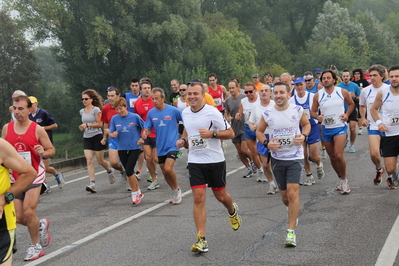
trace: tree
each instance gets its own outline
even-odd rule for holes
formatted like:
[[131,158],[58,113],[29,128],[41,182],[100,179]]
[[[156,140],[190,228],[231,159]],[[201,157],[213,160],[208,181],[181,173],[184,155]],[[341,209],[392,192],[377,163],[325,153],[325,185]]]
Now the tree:
[[366,34],[369,45],[371,64],[381,64],[387,66],[391,66],[396,63],[399,58],[399,48],[397,44],[391,31],[382,24],[371,11],[367,10],[367,11],[358,13],[356,17],[357,21],[362,24]]
[[[195,0],[177,0],[173,1],[163,0],[138,1],[132,0],[87,0],[83,1],[67,0],[8,0],[21,16],[21,21],[33,29],[38,40],[51,36],[57,38],[61,44],[56,58],[65,65],[67,81],[77,93],[86,88],[91,88],[103,91],[109,85],[122,87],[133,77],[142,77],[152,73],[159,73],[166,62],[171,59],[183,63],[191,62],[187,58],[192,56],[206,37],[206,26],[202,21],[199,2]],[[180,64],[182,68],[191,69],[197,66]],[[167,84],[160,84],[154,80],[157,85],[161,86]]]
[[367,51],[367,46],[368,46],[365,33],[362,25],[358,22],[352,21],[349,15],[348,9],[340,7],[340,4],[335,4],[328,0],[324,5],[323,12],[318,15],[317,19],[317,23],[313,29],[312,33],[311,40],[316,43],[325,43],[327,44],[333,40],[331,39],[338,38],[343,32],[348,38],[348,43],[350,46],[355,48],[355,52],[359,55]]
[[23,31],[19,30],[14,22],[5,11],[0,11],[0,57],[1,61],[0,68],[0,113],[3,114],[0,118],[1,124],[9,123],[10,116],[8,116],[9,112],[9,107],[12,102],[11,98],[12,94],[15,90],[22,90],[31,95],[35,94],[36,84],[40,78],[39,73],[39,69],[36,63],[35,58],[29,44],[24,37]]

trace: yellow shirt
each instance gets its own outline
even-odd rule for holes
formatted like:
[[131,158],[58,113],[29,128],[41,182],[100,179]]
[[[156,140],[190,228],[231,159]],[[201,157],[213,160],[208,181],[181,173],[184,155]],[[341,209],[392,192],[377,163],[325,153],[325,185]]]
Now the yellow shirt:
[[[215,107],[216,105],[213,98],[210,94],[205,92],[203,102],[211,106]],[[186,101],[186,106],[190,106],[188,101]]]
[[[5,205],[4,208],[4,218],[5,216],[7,226],[7,230],[11,230],[16,228],[16,215],[15,211],[14,202]],[[9,174],[9,170],[5,167],[4,166],[0,166],[0,195],[3,195],[11,186]]]

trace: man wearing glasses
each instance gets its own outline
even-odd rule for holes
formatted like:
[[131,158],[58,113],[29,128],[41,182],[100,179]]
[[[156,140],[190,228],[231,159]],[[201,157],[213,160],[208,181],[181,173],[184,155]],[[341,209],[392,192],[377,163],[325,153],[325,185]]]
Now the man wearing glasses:
[[109,102],[108,104],[104,105],[102,112],[101,119],[103,123],[104,127],[104,135],[102,141],[101,139],[101,144],[105,145],[108,139],[108,146],[109,150],[108,153],[111,166],[115,169],[120,171],[123,180],[127,179],[125,171],[123,167],[119,162],[118,149],[117,151],[118,143],[117,138],[112,139],[108,137],[110,122],[113,116],[117,114],[117,113],[113,105],[116,100],[119,99],[121,93],[119,89],[114,87],[107,87],[107,98]]
[[306,91],[314,94],[323,87],[321,84],[317,84],[314,80],[314,78],[312,72],[308,71],[306,72],[305,72],[303,77],[305,81],[306,85]]

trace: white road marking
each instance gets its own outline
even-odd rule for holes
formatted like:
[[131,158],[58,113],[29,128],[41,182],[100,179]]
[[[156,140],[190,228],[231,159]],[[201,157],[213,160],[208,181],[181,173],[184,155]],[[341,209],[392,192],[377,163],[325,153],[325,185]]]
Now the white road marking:
[[[96,238],[113,230],[128,223],[145,215],[162,207],[170,204],[168,200],[164,201],[143,211],[125,219],[121,221],[94,233],[71,244],[61,248],[38,259],[30,263],[23,265],[28,266],[38,265],[45,262],[50,260],[57,256],[69,251]],[[229,176],[239,171],[246,166],[242,166],[227,173],[226,176]],[[79,178],[75,179],[66,182],[70,183],[87,178],[89,176]],[[182,194],[182,198],[183,197],[192,193],[191,189],[183,193]],[[106,171],[102,171],[95,174],[100,174]]]
[[399,216],[398,216],[390,232],[380,253],[376,263],[375,266],[389,266],[394,265],[395,261],[399,248]]
[[[86,179],[90,176],[87,175],[82,177],[81,177],[67,181],[64,183],[67,184],[79,181],[85,179]],[[104,173],[106,172],[104,169],[103,171],[97,172],[96,171],[95,175],[99,175]],[[58,184],[56,185],[50,186],[50,189],[58,188]]]

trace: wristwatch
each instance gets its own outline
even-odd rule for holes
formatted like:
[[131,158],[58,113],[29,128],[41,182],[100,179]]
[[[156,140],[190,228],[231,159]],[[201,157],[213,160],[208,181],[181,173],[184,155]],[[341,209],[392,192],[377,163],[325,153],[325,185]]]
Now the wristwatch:
[[267,139],[263,142],[263,146],[267,148],[267,146],[269,142]]
[[307,142],[308,140],[308,135],[304,134],[302,134],[305,138],[304,142]]
[[212,138],[216,138],[217,136],[217,132],[215,131],[213,131]]
[[14,194],[11,192],[8,192],[4,193],[4,195],[6,204],[8,204],[12,202],[15,198]]

